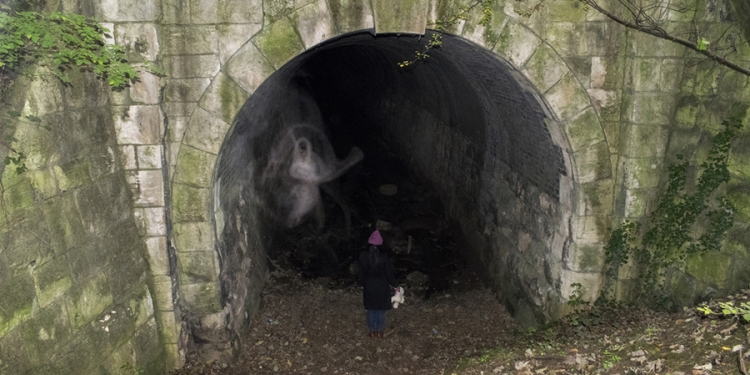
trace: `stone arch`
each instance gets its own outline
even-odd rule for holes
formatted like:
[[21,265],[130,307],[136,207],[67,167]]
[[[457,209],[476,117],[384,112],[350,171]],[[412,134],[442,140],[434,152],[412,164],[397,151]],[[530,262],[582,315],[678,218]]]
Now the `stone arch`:
[[[347,31],[372,28],[372,19],[367,17],[365,9],[358,25],[336,26],[325,1],[317,1],[265,26],[232,55],[205,87],[198,105],[191,115],[181,142],[171,184],[172,210],[172,242],[176,248],[177,272],[183,307],[193,316],[202,317],[198,325],[209,330],[246,320],[250,312],[238,307],[233,311],[226,302],[227,291],[222,295],[220,261],[215,224],[224,225],[213,195],[217,190],[215,184],[215,168],[220,149],[231,128],[233,118],[245,101],[269,77],[290,60],[326,40],[344,36]],[[493,26],[492,33],[481,33],[478,26],[463,25],[460,35],[497,55],[513,67],[519,81],[529,82],[537,91],[539,101],[548,105],[547,129],[555,145],[561,148],[567,174],[560,179],[560,200],[568,211],[565,218],[567,225],[559,229],[559,235],[548,239],[561,263],[555,300],[545,300],[545,316],[554,317],[562,312],[564,299],[571,294],[570,283],[582,283],[590,299],[598,293],[603,255],[601,239],[609,222],[613,190],[612,166],[609,149],[596,111],[587,92],[571,70],[549,44],[524,25],[511,18],[505,18]],[[262,283],[264,269],[260,269],[254,277]]]

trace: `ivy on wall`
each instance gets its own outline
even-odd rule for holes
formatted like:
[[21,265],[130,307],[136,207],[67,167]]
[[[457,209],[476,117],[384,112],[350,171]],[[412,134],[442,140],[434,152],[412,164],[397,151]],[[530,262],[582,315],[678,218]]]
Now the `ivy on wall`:
[[[106,43],[105,37],[109,37],[108,30],[94,20],[78,14],[56,12],[48,13],[33,11],[14,11],[9,6],[0,5],[0,68],[3,72],[22,71],[24,67],[38,63],[49,68],[63,83],[70,84],[70,79],[66,73],[72,69],[81,69],[93,72],[114,88],[124,88],[139,77],[133,65],[129,64],[121,47]],[[149,67],[150,70],[160,73],[155,67]]]
[[663,307],[668,298],[664,289],[667,269],[683,266],[688,255],[720,250],[723,238],[734,222],[734,207],[718,189],[729,180],[728,159],[731,142],[742,123],[738,116],[722,123],[723,128],[714,138],[707,158],[700,166],[694,186],[688,186],[688,172],[689,162],[679,155],[676,162],[668,167],[668,181],[666,189],[658,198],[657,206],[643,223],[626,220],[621,226],[613,231],[605,248],[605,275],[607,279],[601,299],[611,300],[612,288],[620,267],[633,259],[635,273],[635,293],[646,298],[646,303],[654,307]]

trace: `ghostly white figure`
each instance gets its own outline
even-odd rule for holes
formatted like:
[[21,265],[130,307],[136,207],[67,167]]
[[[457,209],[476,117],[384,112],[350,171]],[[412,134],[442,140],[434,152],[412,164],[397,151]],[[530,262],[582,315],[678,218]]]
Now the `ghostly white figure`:
[[[289,227],[294,227],[300,224],[304,217],[314,210],[319,228],[323,227],[325,219],[319,188],[322,184],[332,181],[339,177],[351,167],[363,159],[363,153],[355,146],[344,160],[337,159],[327,138],[319,128],[308,125],[297,125],[289,128],[275,144],[269,156],[268,163],[263,174],[263,182],[265,186],[276,198],[276,206],[281,210],[285,224]],[[341,201],[339,203],[347,214]]]

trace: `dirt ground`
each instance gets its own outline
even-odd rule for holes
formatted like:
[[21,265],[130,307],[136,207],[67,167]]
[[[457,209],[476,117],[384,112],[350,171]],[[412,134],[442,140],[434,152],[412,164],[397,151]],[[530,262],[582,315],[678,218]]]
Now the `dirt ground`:
[[[424,299],[407,293],[406,304],[387,313],[385,339],[368,338],[360,288],[352,285],[336,285],[323,280],[305,280],[295,277],[274,278],[264,292],[264,304],[255,317],[239,360],[231,364],[190,362],[172,375],[245,374],[497,374],[642,374],[649,373],[672,374],[743,374],[741,366],[750,362],[748,325],[739,320],[704,316],[691,308],[678,313],[659,313],[647,310],[623,308],[603,312],[600,316],[601,324],[575,325],[568,319],[545,328],[521,330],[502,305],[469,273],[458,273],[453,276],[451,288]],[[750,289],[731,298],[745,303],[750,297]]]

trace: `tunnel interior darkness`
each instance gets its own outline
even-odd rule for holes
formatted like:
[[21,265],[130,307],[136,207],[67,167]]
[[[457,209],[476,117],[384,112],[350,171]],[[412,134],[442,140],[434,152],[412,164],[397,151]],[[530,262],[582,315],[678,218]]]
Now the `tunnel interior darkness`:
[[[214,205],[223,297],[232,310],[233,323],[237,329],[255,312],[270,258],[277,264],[285,262],[311,277],[326,276],[345,279],[356,256],[366,245],[366,240],[378,219],[393,223],[394,232],[383,231],[387,246],[399,250],[423,247],[421,265],[401,270],[424,270],[424,264],[466,264],[475,269],[498,294],[514,315],[530,314],[532,320],[540,318],[533,307],[542,305],[560,290],[552,248],[559,240],[565,210],[560,206],[560,176],[567,174],[562,145],[555,144],[544,121],[554,120],[543,100],[519,72],[489,51],[460,38],[445,34],[442,49],[432,52],[430,58],[402,69],[397,62],[411,59],[429,37],[374,35],[364,31],[334,38],[294,58],[262,84],[239,111],[222,147],[215,173]],[[280,190],[271,191],[261,182],[277,145],[291,126],[308,124],[327,137],[338,159],[344,159],[354,147],[361,149],[365,157],[336,180],[325,185],[327,193],[321,193],[325,218],[322,230],[312,213],[294,228],[287,228],[277,199]],[[395,196],[384,196],[379,189],[382,184],[395,184],[399,190]],[[439,273],[432,281],[439,286]],[[283,259],[282,254],[297,254]]]

